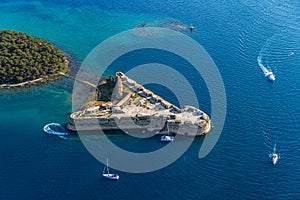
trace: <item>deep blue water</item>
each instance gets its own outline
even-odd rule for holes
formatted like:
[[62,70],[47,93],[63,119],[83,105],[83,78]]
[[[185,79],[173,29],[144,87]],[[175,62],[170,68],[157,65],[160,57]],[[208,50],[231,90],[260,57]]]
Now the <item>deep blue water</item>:
[[[0,1],[0,29],[11,29],[24,32],[50,41],[74,57],[79,64],[97,44],[110,36],[132,28],[141,23],[157,24],[177,20],[185,24],[193,23],[198,29],[192,34],[185,33],[200,43],[209,53],[218,67],[224,82],[227,98],[227,117],[220,139],[211,153],[205,159],[199,159],[197,154],[204,138],[198,138],[184,155],[168,167],[151,173],[137,174],[118,172],[122,179],[116,182],[108,182],[101,178],[102,164],[89,154],[76,136],[63,139],[43,134],[42,127],[47,123],[52,122],[65,123],[69,114],[72,110],[72,80],[63,79],[42,85],[0,91],[0,199],[160,199],[300,199],[300,189],[300,88],[299,71],[300,55],[300,1],[266,0],[258,2],[253,0],[237,1],[160,1],[156,0],[146,1],[82,1],[66,1],[55,0],[51,1]],[[115,62],[108,73],[126,69],[147,61],[154,61],[168,64],[183,74],[190,75],[190,80],[199,98],[199,107],[210,114],[210,98],[204,82],[190,74],[188,64],[175,57],[165,60],[171,55],[148,51],[145,58],[142,53],[137,52]],[[123,147],[151,150],[154,146],[161,147],[156,138],[142,140],[119,134],[110,138]],[[267,81],[257,62],[257,56],[261,56],[263,65],[272,70],[276,76],[276,81],[272,83]],[[267,155],[273,149],[266,141],[273,145],[276,141],[281,159],[274,167]],[[175,97],[161,88],[149,85],[150,88],[172,102],[176,102]]]

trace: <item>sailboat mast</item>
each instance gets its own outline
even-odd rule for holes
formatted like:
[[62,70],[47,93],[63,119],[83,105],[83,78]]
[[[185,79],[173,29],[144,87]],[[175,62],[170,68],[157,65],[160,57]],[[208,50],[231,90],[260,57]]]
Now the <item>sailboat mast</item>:
[[108,175],[109,173],[109,168],[108,164],[108,160],[107,158],[106,164],[107,170]]

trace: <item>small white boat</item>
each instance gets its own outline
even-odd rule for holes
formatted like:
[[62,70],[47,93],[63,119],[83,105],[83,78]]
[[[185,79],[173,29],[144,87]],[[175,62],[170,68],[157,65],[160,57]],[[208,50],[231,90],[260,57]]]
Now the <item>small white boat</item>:
[[119,175],[117,174],[113,174],[109,172],[109,169],[108,160],[107,158],[106,164],[103,170],[102,175],[103,177],[111,180],[117,180],[119,179]]
[[274,81],[275,81],[275,74],[274,76],[273,72],[270,71],[265,74],[265,76],[269,79],[267,80]]
[[190,23],[189,30],[190,28],[190,32],[192,32],[195,28],[192,23],[191,25]]
[[169,130],[168,123],[167,126],[167,130],[162,133],[166,133],[166,135],[161,136],[161,139],[159,139],[163,142],[172,142],[174,140],[174,136],[171,136]]
[[172,142],[174,140],[174,136],[167,135],[163,135],[162,137],[161,135],[161,141],[164,142]]
[[294,52],[291,52],[287,55],[290,56],[294,55]]
[[270,155],[270,157],[272,158],[272,162],[274,166],[278,161],[279,159],[279,154],[275,152],[277,151],[276,148],[276,142],[273,149],[273,151]]
[[274,166],[278,161],[279,157],[278,158],[278,154],[274,153],[272,155],[272,161]]
[[43,129],[44,131],[45,132],[52,135],[56,135],[63,136],[69,134],[66,131],[60,124],[56,123],[52,123],[45,125]]

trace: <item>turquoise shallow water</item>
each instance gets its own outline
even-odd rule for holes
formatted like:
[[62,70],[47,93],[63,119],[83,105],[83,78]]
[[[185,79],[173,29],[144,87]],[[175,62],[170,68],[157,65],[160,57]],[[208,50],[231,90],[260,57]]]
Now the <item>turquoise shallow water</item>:
[[[298,2],[272,1],[263,1],[259,3],[249,0],[241,2],[229,1],[159,1],[153,0],[148,2],[104,1],[70,1],[64,2],[54,1],[0,1],[0,29],[11,29],[24,32],[50,41],[74,57],[77,63],[81,62],[93,48],[106,38],[145,22],[150,25],[170,26],[167,22],[177,20],[185,24],[193,23],[198,29],[191,37],[199,42],[211,55],[219,69],[225,84],[228,105],[226,122],[220,139],[211,153],[204,159],[200,160],[197,155],[203,139],[198,138],[184,155],[173,164],[159,171],[143,174],[131,174],[119,172],[121,179],[117,182],[107,182],[101,178],[102,164],[89,154],[77,137],[63,139],[46,135],[42,132],[42,127],[49,122],[65,123],[71,109],[72,80],[63,79],[42,85],[9,90],[0,90],[0,199],[164,199],[300,199],[300,155],[299,151],[300,113],[299,67],[300,59],[300,6]],[[115,143],[129,149],[149,149],[162,147],[155,138],[144,141],[119,134],[110,137]],[[138,52],[115,62],[109,72],[127,69],[135,65],[151,60],[149,56],[145,58]],[[189,74],[187,64],[169,55],[148,51],[146,55],[153,55],[153,61],[170,64],[180,72]],[[210,113],[209,95],[202,81],[191,75],[191,83],[199,95],[200,108]],[[274,71],[277,78],[273,84],[266,80],[257,62],[259,54],[262,58],[263,65]],[[273,147],[265,143],[266,138],[273,145],[276,140],[281,158],[276,166],[272,166],[268,154]],[[174,103],[176,98],[159,87],[153,85],[148,87]]]

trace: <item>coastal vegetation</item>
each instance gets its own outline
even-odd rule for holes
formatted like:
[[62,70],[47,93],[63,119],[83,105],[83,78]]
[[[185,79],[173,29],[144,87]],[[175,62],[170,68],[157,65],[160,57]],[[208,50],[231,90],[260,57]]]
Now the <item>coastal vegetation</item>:
[[50,42],[37,38],[31,36],[24,33],[14,31],[10,30],[4,30],[0,32],[0,85],[8,85],[15,84],[20,85],[20,83],[30,83],[34,81],[34,80],[43,81],[56,78],[61,76],[61,73],[65,73],[69,71],[67,58],[58,48],[53,46]]

